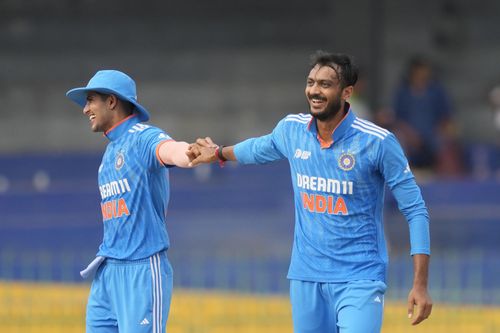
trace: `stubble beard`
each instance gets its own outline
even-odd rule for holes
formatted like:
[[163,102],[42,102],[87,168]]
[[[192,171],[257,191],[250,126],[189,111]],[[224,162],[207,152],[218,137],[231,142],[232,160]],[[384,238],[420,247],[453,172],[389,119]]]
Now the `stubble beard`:
[[327,121],[334,118],[341,110],[342,107],[340,99],[339,99],[335,101],[324,110],[322,112],[318,113],[313,113],[310,107],[309,112],[311,114],[314,119],[321,121]]

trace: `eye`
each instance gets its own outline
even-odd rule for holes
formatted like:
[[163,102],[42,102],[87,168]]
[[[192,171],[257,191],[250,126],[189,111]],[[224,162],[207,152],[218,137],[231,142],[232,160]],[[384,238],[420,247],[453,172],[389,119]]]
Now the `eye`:
[[310,87],[314,85],[314,81],[312,80],[307,80],[307,86],[308,86]]
[[331,84],[328,82],[322,82],[321,85],[322,88],[327,88],[331,87]]

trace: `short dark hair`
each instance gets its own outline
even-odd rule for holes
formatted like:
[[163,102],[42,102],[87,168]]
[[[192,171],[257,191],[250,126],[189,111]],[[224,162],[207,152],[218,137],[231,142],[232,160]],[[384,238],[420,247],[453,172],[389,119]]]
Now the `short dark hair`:
[[335,70],[339,77],[342,88],[349,86],[354,86],[358,79],[358,73],[359,71],[357,66],[349,56],[344,54],[335,54],[326,52],[320,50],[311,56],[310,70],[311,69],[318,65],[321,66],[326,66],[330,67]]
[[95,94],[99,96],[102,101],[104,101],[111,95],[109,94],[103,93],[96,91],[94,91]]

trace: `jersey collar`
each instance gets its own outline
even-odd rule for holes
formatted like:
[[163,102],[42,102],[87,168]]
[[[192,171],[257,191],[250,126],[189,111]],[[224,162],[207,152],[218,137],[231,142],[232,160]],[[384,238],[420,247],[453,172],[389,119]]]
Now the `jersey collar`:
[[322,148],[329,148],[337,141],[345,135],[346,131],[350,128],[356,117],[354,113],[350,108],[350,104],[346,102],[345,104],[348,110],[347,114],[344,117],[333,131],[332,135],[333,141],[330,145],[323,141],[319,136],[315,119],[313,116],[307,128],[311,132],[315,135],[319,142]]
[[104,137],[105,135],[110,141],[114,141],[118,139],[120,137],[131,127],[141,121],[138,118],[136,113],[134,113],[127,117],[122,120],[116,124],[110,129],[104,133]]

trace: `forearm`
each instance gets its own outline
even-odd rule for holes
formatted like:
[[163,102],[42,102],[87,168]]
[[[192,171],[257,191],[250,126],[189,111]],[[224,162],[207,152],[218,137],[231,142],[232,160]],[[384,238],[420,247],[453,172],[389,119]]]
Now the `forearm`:
[[202,163],[212,163],[218,161],[222,163],[225,161],[236,161],[242,164],[262,164],[285,158],[285,157],[276,147],[270,134],[262,137],[248,139],[233,146],[220,146],[213,142],[209,137],[197,139],[196,143],[191,145],[187,154],[192,160],[192,165],[196,165]]
[[236,157],[234,153],[234,146],[224,146],[221,151],[220,153],[224,159],[228,160],[229,161],[237,161]]
[[420,288],[427,289],[428,285],[428,280],[429,266],[430,256],[426,254],[414,254],[413,257],[413,265],[414,271],[413,284],[413,288]]
[[286,158],[285,156],[277,147],[274,141],[273,133],[260,137],[247,139],[233,146],[233,151],[234,159],[238,161],[238,163],[245,164],[264,164]]
[[[428,318],[432,310],[432,300],[428,292],[428,274],[430,257],[425,254],[414,254],[413,259],[414,273],[413,286],[408,296],[408,317],[412,319],[411,324],[416,325],[427,318]],[[416,315],[414,315],[414,311],[415,305],[417,308]]]
[[169,141],[163,143],[159,148],[158,156],[163,163],[167,165],[174,165],[180,167],[187,168],[191,167],[190,165],[190,161],[186,153],[189,147],[189,144],[185,142]]

